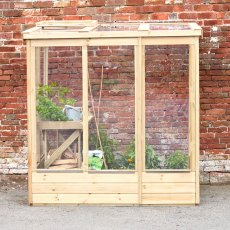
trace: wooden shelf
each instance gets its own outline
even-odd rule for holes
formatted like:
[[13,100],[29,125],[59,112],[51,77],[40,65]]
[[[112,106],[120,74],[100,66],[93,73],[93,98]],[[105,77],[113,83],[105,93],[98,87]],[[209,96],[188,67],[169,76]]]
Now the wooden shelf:
[[[51,129],[58,130],[64,130],[71,129],[69,130],[83,129],[83,121],[39,121],[38,120],[37,125],[40,130],[53,130]],[[90,122],[93,118],[93,116],[89,116],[88,118],[88,122]]]

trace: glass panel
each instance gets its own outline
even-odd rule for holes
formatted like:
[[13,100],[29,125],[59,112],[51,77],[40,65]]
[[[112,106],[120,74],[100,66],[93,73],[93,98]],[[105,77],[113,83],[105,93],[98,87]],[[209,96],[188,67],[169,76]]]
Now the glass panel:
[[51,47],[47,48],[37,48],[37,53],[36,57],[38,61],[37,66],[38,76],[36,97],[37,95],[37,120],[38,134],[37,168],[42,169],[51,169],[60,170],[81,168],[83,159],[82,152],[82,66],[81,47]]
[[115,25],[111,24],[113,25],[109,24],[111,25],[102,25],[96,28],[96,31],[137,31],[139,27],[139,25],[125,25],[113,24]]
[[135,142],[134,138],[135,134],[135,90],[134,83],[135,79],[134,74],[134,46],[91,46],[88,51],[89,65],[89,111],[93,118],[89,127],[89,170],[120,169],[126,169],[135,170]]
[[145,111],[146,121],[145,132],[146,130],[146,169],[185,169],[189,168],[189,71],[188,60],[189,50],[187,45],[185,46],[145,46],[146,68],[146,77],[145,81],[146,89],[145,93],[146,103]]
[[171,24],[170,24],[151,24],[150,26],[150,30],[191,30],[191,27],[188,25]]

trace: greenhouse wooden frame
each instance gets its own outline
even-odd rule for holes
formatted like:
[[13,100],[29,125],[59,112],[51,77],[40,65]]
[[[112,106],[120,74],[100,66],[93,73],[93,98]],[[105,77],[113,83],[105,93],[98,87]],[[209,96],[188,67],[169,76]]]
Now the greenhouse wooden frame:
[[[87,21],[46,21],[37,23],[36,27],[22,32],[27,45],[27,86],[28,108],[28,142],[29,152],[28,156],[29,174],[29,204],[34,205],[57,204],[86,204],[109,205],[170,205],[199,204],[200,200],[199,183],[199,38],[202,33],[201,28],[195,23],[156,23],[146,22],[100,24],[96,21],[91,20]],[[105,46],[108,45],[134,45],[135,71],[135,124],[136,170],[132,171],[107,170],[95,172],[88,170],[88,122],[89,118],[88,109],[88,46]],[[83,122],[75,126],[83,129],[83,152],[84,160],[82,170],[65,170],[61,171],[36,169],[36,152],[39,148],[37,140],[38,122],[36,116],[36,92],[37,76],[40,72],[40,68],[37,63],[39,59],[39,49],[55,46],[82,46],[83,110]],[[145,58],[144,49],[146,45],[188,45],[189,49],[189,144],[190,170],[145,170],[145,163],[145,124]],[[138,27],[135,31],[101,31],[95,30],[100,26],[134,26]],[[43,62],[48,76],[48,57]],[[170,31],[166,29],[167,25],[171,27]],[[151,26],[159,28],[151,30]],[[43,124],[43,129],[47,126]]]

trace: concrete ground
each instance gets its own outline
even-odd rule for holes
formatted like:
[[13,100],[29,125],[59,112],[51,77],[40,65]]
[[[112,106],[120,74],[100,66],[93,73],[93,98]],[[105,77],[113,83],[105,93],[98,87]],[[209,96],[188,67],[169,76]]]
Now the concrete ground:
[[210,186],[206,185],[201,187],[201,204],[197,206],[153,207],[112,207],[68,206],[31,207],[27,205],[27,193],[25,183],[21,183],[11,182],[13,183],[0,185],[0,230],[73,230],[124,230],[140,230],[180,230],[225,230],[230,229],[230,185],[220,186]]

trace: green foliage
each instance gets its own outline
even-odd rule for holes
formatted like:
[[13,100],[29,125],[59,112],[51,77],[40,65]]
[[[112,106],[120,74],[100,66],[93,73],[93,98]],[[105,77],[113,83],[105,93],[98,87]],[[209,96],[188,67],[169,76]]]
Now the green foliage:
[[89,169],[101,170],[102,169],[103,161],[101,158],[97,157],[89,157],[88,160]]
[[146,163],[146,169],[155,169],[160,167],[160,160],[159,156],[157,156],[156,157],[155,152],[152,146],[148,145],[146,145],[146,160],[145,165]]
[[66,116],[62,111],[62,109],[58,106],[50,99],[45,96],[38,95],[38,99],[37,110],[39,114],[43,120],[61,121],[66,121],[68,120]]
[[67,95],[70,91],[69,88],[65,87],[58,86],[55,82],[48,85],[40,86],[38,87],[37,98],[37,107],[36,107],[39,114],[43,120],[61,121],[65,121],[69,119],[66,116],[62,111],[63,106],[67,104],[72,106],[75,102],[75,100],[71,98],[68,98]]
[[166,167],[169,169],[184,169],[188,167],[188,156],[184,154],[182,154],[180,150],[177,150],[177,151],[169,156],[166,160]]
[[115,158],[113,153],[117,150],[118,146],[118,144],[116,140],[110,138],[106,132],[106,131],[101,128],[99,128],[100,140],[101,138],[102,149],[101,148],[99,144],[99,142],[98,135],[96,134],[91,135],[90,140],[90,145],[92,145],[94,149],[103,150],[106,163],[109,169],[114,167]]
[[126,148],[123,155],[120,157],[122,158],[117,161],[117,167],[121,169],[135,169],[135,139],[133,138],[130,143]]
[[[135,139],[133,138],[130,143],[126,148],[124,154],[122,155],[120,160],[118,160],[118,167],[122,169],[135,169]],[[146,168],[149,169],[159,168],[160,166],[160,161],[159,157],[155,155],[154,149],[149,145],[146,145]]]

